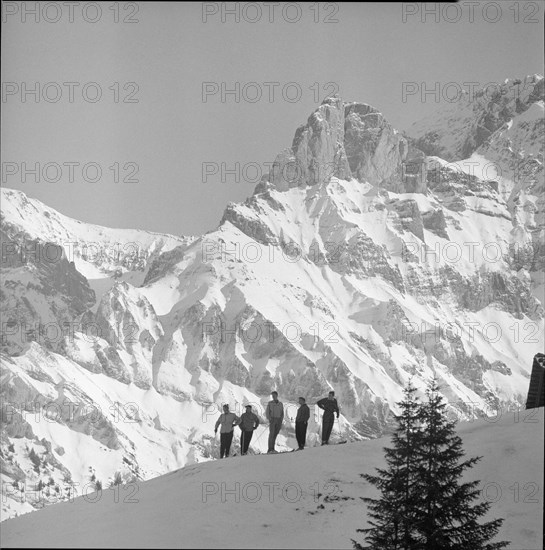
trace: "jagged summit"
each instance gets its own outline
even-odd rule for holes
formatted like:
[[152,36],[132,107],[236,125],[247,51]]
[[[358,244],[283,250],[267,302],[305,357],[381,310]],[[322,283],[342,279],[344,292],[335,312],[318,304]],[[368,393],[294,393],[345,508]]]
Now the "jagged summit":
[[[345,103],[337,96],[325,98],[322,103],[309,117],[306,123],[297,128],[290,148],[283,151],[276,157],[273,170],[268,179],[277,190],[284,191],[293,187],[303,187],[326,183],[333,177],[348,180],[352,178],[398,192],[423,192],[426,186],[416,182],[417,178],[404,172],[404,165],[422,164],[423,153],[408,144],[407,140],[393,128],[380,111],[365,103]],[[267,186],[263,182],[255,192],[262,192]]]

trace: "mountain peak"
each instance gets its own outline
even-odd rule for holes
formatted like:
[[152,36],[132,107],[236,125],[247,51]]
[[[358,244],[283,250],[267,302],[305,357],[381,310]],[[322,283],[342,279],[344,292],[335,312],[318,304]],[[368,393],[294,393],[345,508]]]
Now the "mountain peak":
[[454,99],[446,106],[441,106],[436,112],[414,123],[407,131],[412,143],[427,155],[440,157],[450,162],[466,159],[490,139],[492,135],[515,117],[529,109],[531,105],[545,99],[545,82],[542,75],[536,73],[520,79],[507,79],[501,84],[492,82],[488,83],[480,90],[472,89],[470,93],[462,94],[458,100]]
[[[359,102],[344,103],[340,97],[335,95],[326,98],[322,103],[308,118],[306,123],[298,127],[294,136],[291,147],[278,154],[268,180],[276,190],[283,191],[296,187],[304,187],[328,183],[332,177],[346,180],[355,179],[361,182],[366,182],[398,192],[425,192],[424,177],[418,185],[413,177],[407,179],[404,175],[404,164],[423,157],[422,153],[409,146],[406,139],[392,127],[380,111],[368,104]],[[255,191],[260,192],[266,188],[266,182],[262,182]]]
[[338,108],[342,108],[343,102],[342,103],[342,99],[338,94],[334,94],[332,95],[327,97],[322,101],[321,105],[330,105],[334,106]]

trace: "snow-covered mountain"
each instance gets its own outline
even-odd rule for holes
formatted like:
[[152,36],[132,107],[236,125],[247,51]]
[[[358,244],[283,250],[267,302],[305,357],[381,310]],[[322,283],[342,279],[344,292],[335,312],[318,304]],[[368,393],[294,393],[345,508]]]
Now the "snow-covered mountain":
[[[376,489],[359,476],[363,473],[374,474],[375,468],[384,466],[383,446],[392,446],[388,437],[374,440],[313,449],[282,455],[248,456],[188,466],[149,481],[133,483],[98,492],[79,486],[71,500],[9,521],[2,525],[0,541],[4,547],[48,548],[92,546],[98,548],[352,548],[351,538],[363,543],[363,535],[355,530],[369,525],[366,507],[359,499],[363,496],[377,498]],[[542,456],[535,452],[544,445],[543,408],[514,414],[505,414],[498,418],[459,423],[458,430],[468,457],[483,456],[482,460],[465,474],[464,481],[478,480],[479,500],[492,503],[485,520],[505,518],[495,541],[508,540],[512,550],[539,550],[543,542],[543,479]]]
[[[89,280],[100,279],[119,271],[124,274],[128,272],[145,272],[146,265],[157,256],[182,244],[190,242],[193,238],[156,233],[137,229],[123,229],[111,228],[85,223],[63,215],[39,201],[28,197],[23,192],[3,188],[1,209],[2,219],[2,229],[10,240],[22,244],[29,241],[37,240],[54,243],[62,247],[69,261],[74,262],[76,269]],[[20,256],[24,255],[25,247],[21,246]],[[33,247],[27,245],[26,249],[29,254]],[[55,255],[51,252],[48,256],[53,260]],[[7,255],[16,256],[9,249]]]
[[[71,220],[18,191],[2,190],[2,291],[0,297],[6,323],[2,327],[2,392],[4,425],[1,436],[2,483],[27,489],[8,492],[2,504],[3,518],[41,505],[26,496],[30,485],[41,482],[52,492],[68,494],[71,484],[99,480],[106,485],[118,471],[124,480],[150,478],[185,465],[208,460],[218,446],[211,430],[223,402],[239,412],[247,401],[262,415],[271,390],[276,388],[288,409],[288,419],[279,438],[280,446],[294,447],[295,402],[303,394],[311,404],[333,387],[343,410],[336,433],[354,441],[383,433],[408,379],[423,389],[426,380],[436,374],[454,413],[465,419],[524,404],[534,354],[543,350],[543,148],[543,78],[529,77],[523,108],[504,108],[484,141],[473,119],[479,112],[496,113],[489,104],[450,106],[444,116],[421,122],[408,137],[395,130],[381,113],[369,105],[328,98],[296,132],[291,147],[278,154],[274,168],[243,204],[229,204],[217,229],[198,237],[176,237],[145,232],[101,228]],[[502,172],[501,180],[484,171],[486,158],[509,166],[522,158],[532,160],[532,179],[523,183]],[[251,445],[264,451],[267,427],[261,425]],[[310,423],[310,443],[317,441],[318,415]],[[134,242],[139,251],[137,264],[131,262]],[[467,166],[467,158],[482,160]],[[519,204],[534,206],[521,212]],[[18,253],[24,248],[40,253]]]
[[411,137],[410,141],[428,155],[435,155],[450,162],[449,167],[459,174],[469,173],[485,180],[492,180],[500,195],[506,202],[511,217],[513,238],[519,244],[521,253],[517,254],[514,267],[530,272],[534,293],[542,300],[545,290],[544,282],[545,210],[545,188],[544,160],[545,154],[544,129],[545,123],[544,110],[545,88],[543,76],[536,74],[520,79],[507,79],[501,86],[491,85],[472,94],[466,93],[459,102],[452,103],[430,116],[413,124],[407,132]]

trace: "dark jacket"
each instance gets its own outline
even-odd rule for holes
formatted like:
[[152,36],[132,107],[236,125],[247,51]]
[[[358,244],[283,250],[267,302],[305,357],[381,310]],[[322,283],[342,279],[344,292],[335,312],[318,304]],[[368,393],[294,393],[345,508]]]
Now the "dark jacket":
[[323,398],[317,402],[318,407],[324,411],[323,417],[329,419],[333,418],[335,412],[339,417],[339,411],[338,404],[336,399],[331,400],[328,398]]
[[310,417],[310,410],[308,406],[309,405],[303,404],[298,409],[295,421],[298,422],[302,422],[307,423]]
[[258,427],[260,423],[259,419],[257,415],[251,412],[246,412],[241,415],[240,420],[239,426],[242,431],[252,431]]

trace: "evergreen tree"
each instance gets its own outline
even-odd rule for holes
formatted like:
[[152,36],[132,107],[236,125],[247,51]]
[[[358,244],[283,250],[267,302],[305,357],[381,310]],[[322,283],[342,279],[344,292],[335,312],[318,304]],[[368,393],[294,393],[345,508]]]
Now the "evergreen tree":
[[[361,474],[364,479],[379,489],[381,495],[381,499],[361,498],[368,505],[371,528],[356,530],[366,534],[366,540],[371,544],[370,549],[383,550],[381,549],[396,550],[412,548],[416,541],[413,534],[413,518],[417,464],[415,460],[416,456],[413,451],[421,437],[421,430],[419,426],[419,404],[415,397],[416,389],[410,383],[404,391],[404,400],[399,403],[401,413],[395,416],[397,427],[392,437],[393,448],[384,448],[387,469],[377,469],[377,475]],[[365,550],[363,546],[352,540],[355,550]]]
[[380,490],[380,499],[361,498],[368,505],[371,527],[357,530],[366,534],[366,540],[371,546],[364,547],[352,539],[355,550],[498,550],[507,546],[507,542],[489,543],[497,533],[503,521],[498,519],[484,523],[477,522],[490,509],[490,502],[474,503],[479,494],[479,481],[461,483],[460,479],[464,472],[482,458],[478,457],[463,460],[462,440],[455,432],[456,421],[448,421],[445,402],[439,392],[438,384],[434,379],[427,388],[427,403],[421,404],[415,397],[415,389],[411,384],[404,390],[405,398],[400,404],[401,414],[396,416],[397,427],[392,439],[393,447],[384,449],[387,469],[377,469],[377,475],[362,474],[363,478]]
[[478,481],[460,483],[461,478],[465,471],[475,465],[483,457],[475,457],[463,460],[464,454],[461,438],[455,432],[456,421],[447,420],[446,404],[439,392],[437,381],[433,379],[428,386],[426,403],[421,405],[419,416],[423,430],[417,451],[418,457],[418,504],[414,519],[414,527],[417,533],[419,542],[415,548],[426,550],[494,550],[506,547],[508,542],[488,543],[496,535],[504,520],[498,519],[483,523],[478,522],[479,518],[485,515],[491,506],[488,502],[474,503],[479,496]]

